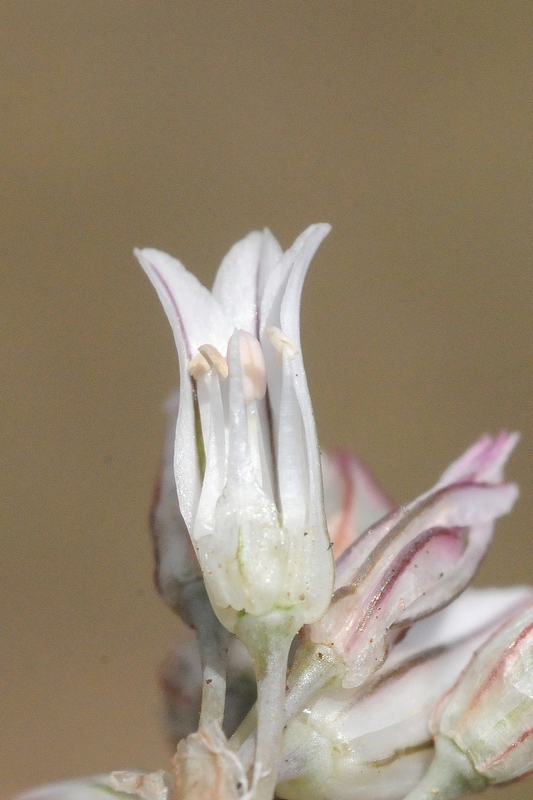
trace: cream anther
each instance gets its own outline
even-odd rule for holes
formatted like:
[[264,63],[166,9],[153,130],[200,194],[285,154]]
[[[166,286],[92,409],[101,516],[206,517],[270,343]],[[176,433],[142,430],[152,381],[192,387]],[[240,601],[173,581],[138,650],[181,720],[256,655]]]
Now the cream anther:
[[240,330],[238,333],[239,351],[242,373],[244,403],[248,404],[255,400],[260,400],[266,395],[266,370],[263,352],[260,344],[256,337],[246,331]]
[[205,357],[211,368],[215,369],[220,379],[225,380],[228,376],[229,371],[227,361],[217,349],[212,345],[206,344],[199,347],[200,354]]
[[298,348],[282,330],[274,326],[266,329],[266,334],[269,340],[280,355],[282,354],[284,349],[286,350],[288,357],[292,360],[298,352]]
[[210,365],[206,358],[200,353],[197,353],[190,361],[188,367],[188,373],[193,379],[197,380],[210,370]]

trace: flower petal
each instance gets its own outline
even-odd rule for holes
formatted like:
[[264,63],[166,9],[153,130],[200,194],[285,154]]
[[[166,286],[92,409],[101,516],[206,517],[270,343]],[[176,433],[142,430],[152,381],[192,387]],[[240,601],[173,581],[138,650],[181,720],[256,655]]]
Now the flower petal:
[[498,783],[515,779],[533,770],[533,604],[530,603],[499,628],[476,653],[472,660],[451,691],[443,697],[435,711],[431,724],[433,731],[449,738],[469,757],[477,771],[494,783]]
[[485,543],[492,531],[485,528],[498,517],[510,511],[518,495],[517,487],[513,484],[494,486],[483,484],[466,483],[445,486],[437,491],[425,495],[407,506],[396,509],[363,534],[342,554],[337,563],[336,588],[356,583],[360,583],[387,553],[389,561],[411,540],[424,530],[437,527],[463,527],[480,528],[479,538]]
[[[331,682],[295,721],[290,723],[286,734],[280,776],[285,782],[277,789],[281,797],[303,797],[304,786],[310,795],[335,800],[339,797],[366,800],[369,786],[375,785],[371,797],[401,798],[420,780],[432,756],[429,720],[436,702],[451,687],[474,653],[511,613],[531,599],[533,590],[516,587],[509,590],[472,590],[456,601],[457,607],[453,614],[447,609],[431,618],[439,630],[432,636],[428,619],[412,628],[419,631],[407,645],[410,634],[394,650],[385,666],[355,690],[342,688],[338,682]],[[449,629],[464,612],[470,617],[468,629]],[[381,780],[383,769],[389,770],[389,779]],[[476,623],[474,612],[480,615]]]
[[510,455],[518,442],[520,437],[518,433],[508,433],[503,431],[495,437],[485,434],[458,459],[450,465],[440,478],[435,488],[457,482],[472,481],[490,483],[500,483],[503,479],[503,469]]
[[362,533],[394,508],[395,504],[379,486],[365,464],[354,454],[348,451],[338,451],[331,454],[323,452],[321,458],[324,489],[324,501],[329,535],[333,545],[333,553],[336,558]]
[[533,588],[525,586],[516,586],[503,588],[468,589],[447,606],[438,612],[413,624],[409,629],[406,635],[393,649],[386,663],[389,668],[423,650],[449,645],[460,639],[474,635],[476,631],[494,629],[521,606],[533,599]]
[[216,299],[235,328],[243,329],[257,337],[259,321],[258,298],[258,275],[263,245],[263,234],[257,231],[253,231],[234,245],[222,261],[217,273],[212,290],[212,295]]
[[232,330],[222,310],[211,294],[179,261],[160,251],[152,249],[134,250],[136,256],[155,288],[172,327],[178,353],[180,373],[180,398],[175,447],[175,474],[181,512],[189,530],[191,531],[200,493],[200,470],[196,432],[195,413],[191,381],[188,371],[189,363],[201,345],[209,343],[225,354]]
[[227,348],[227,344],[234,328],[223,309],[207,288],[175,258],[161,251],[151,248],[133,251],[155,288],[172,326],[179,348],[184,350],[188,360],[194,356],[200,346],[209,343],[225,355]]
[[475,573],[490,542],[494,519],[510,510],[518,493],[514,485],[456,484],[444,487],[386,518],[374,528],[359,538],[339,559],[337,581],[342,583],[335,593],[329,609],[320,621],[309,627],[309,637],[314,643],[332,645],[345,661],[348,668],[343,680],[345,686],[357,686],[383,663],[391,643],[390,631],[406,626],[446,605],[466,587]]
[[326,224],[312,225],[297,239],[287,255],[291,254],[293,265],[280,308],[280,328],[298,348],[290,363],[294,384],[294,390],[300,407],[305,434],[309,476],[310,514],[310,526],[325,529],[319,449],[311,401],[305,373],[300,340],[300,303],[304,280],[311,260],[322,241],[332,228]]

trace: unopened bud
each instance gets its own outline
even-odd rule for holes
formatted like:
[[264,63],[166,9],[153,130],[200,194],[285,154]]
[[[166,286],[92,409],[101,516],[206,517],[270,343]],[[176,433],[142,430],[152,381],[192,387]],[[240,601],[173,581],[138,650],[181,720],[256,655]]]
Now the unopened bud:
[[533,604],[530,603],[496,631],[476,653],[453,687],[437,704],[429,727],[435,737],[436,755],[428,773],[406,800],[429,800],[437,790],[440,800],[453,800],[468,792],[478,791],[489,785],[509,782],[529,774],[533,769]]

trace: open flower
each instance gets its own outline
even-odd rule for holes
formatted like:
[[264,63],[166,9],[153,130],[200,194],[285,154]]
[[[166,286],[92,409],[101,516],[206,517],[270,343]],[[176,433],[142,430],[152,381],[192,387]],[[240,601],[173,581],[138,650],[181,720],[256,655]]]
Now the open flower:
[[284,255],[270,232],[252,233],[232,248],[222,263],[210,293],[176,259],[152,249],[135,252],[157,291],[173,329],[179,357],[180,391],[174,462],[179,505],[201,565],[208,592],[219,617],[232,630],[240,613],[262,616],[275,609],[287,609],[299,619],[296,628],[321,616],[330,599],[333,576],[332,560],[324,517],[318,445],[301,353],[299,331],[299,305],[303,281],[312,256],[330,227],[316,224],[303,233]]
[[[269,231],[252,233],[232,248],[221,264],[211,293],[174,258],[152,249],[135,252],[155,288],[173,328],[180,366],[180,390],[174,454],[174,468],[179,509],[194,546],[213,608],[222,624],[242,640],[254,660],[258,691],[258,718],[253,781],[258,800],[269,799],[274,788],[282,732],[286,666],[292,639],[302,625],[317,620],[328,607],[333,587],[333,558],[324,513],[319,449],[300,347],[299,308],[304,278],[315,251],[329,230],[329,225],[314,225],[307,229],[284,254]],[[223,641],[209,654],[211,635],[204,643],[204,677],[209,665],[218,691],[206,691],[210,709],[202,702],[201,727],[222,722],[224,695]]]

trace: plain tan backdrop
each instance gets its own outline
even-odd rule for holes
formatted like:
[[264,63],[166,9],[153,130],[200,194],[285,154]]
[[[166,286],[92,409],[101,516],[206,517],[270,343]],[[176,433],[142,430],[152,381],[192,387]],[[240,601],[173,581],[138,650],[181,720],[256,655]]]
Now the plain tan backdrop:
[[[501,584],[533,581],[532,532],[532,176],[533,4],[524,1],[220,2],[145,0],[2,0],[0,19],[0,126],[2,391],[1,434],[0,781],[3,794],[40,782],[120,768],[159,768],[167,757],[158,717],[157,667],[177,627],[152,590],[146,519],[163,426],[160,404],[178,376],[172,338],[154,292],[131,256],[133,246],[155,246],[177,255],[208,283],[227,248],[251,229],[268,225],[286,247],[311,221],[330,221],[334,227],[312,268],[304,296],[303,339],[321,443],[357,448],[392,494],[404,502],[422,491],[480,433],[506,427],[524,432],[509,472],[522,485],[522,497],[513,517],[503,521],[479,581]],[[512,787],[497,797],[529,798],[532,784]]]

